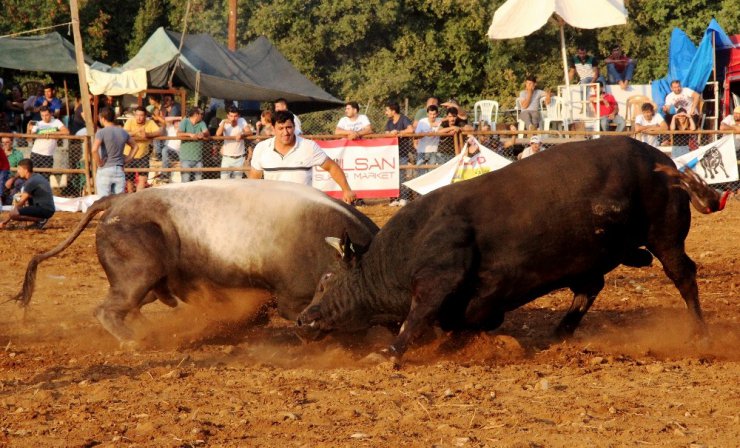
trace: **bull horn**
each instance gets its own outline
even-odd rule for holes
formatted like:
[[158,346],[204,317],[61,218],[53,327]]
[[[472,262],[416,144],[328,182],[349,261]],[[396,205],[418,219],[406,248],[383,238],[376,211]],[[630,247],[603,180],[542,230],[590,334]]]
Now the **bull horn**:
[[326,237],[325,240],[328,244],[338,252],[341,258],[344,258],[344,252],[341,239],[336,237]]

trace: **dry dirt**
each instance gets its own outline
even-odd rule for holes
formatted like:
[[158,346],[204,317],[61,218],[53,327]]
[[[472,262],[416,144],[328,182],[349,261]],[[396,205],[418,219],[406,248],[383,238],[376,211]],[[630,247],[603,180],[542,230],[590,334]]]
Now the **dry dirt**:
[[[172,310],[156,303],[143,308],[149,324],[139,328],[145,338],[145,349],[123,351],[91,315],[106,292],[107,282],[94,253],[94,230],[87,230],[67,252],[41,265],[35,297],[26,315],[12,303],[0,305],[0,446],[343,446],[584,447],[601,446],[740,447],[740,273],[740,201],[732,199],[723,213],[707,216],[695,214],[687,251],[698,264],[700,295],[711,333],[710,341],[701,345],[689,335],[685,304],[658,264],[644,269],[619,268],[609,275],[606,286],[571,342],[552,341],[550,334],[572,299],[566,291],[554,293],[508,315],[505,323],[496,333],[453,337],[442,335],[410,350],[399,372],[374,354],[389,340],[389,332],[377,328],[365,335],[304,343],[295,336],[290,323],[273,316],[268,324],[245,329],[244,320],[250,309],[249,300],[219,308],[185,305]],[[13,230],[0,232],[0,298],[8,298],[18,290],[26,264],[34,252],[50,248],[66,236],[81,215],[58,213],[44,230]],[[395,209],[375,205],[363,210],[382,225]]]

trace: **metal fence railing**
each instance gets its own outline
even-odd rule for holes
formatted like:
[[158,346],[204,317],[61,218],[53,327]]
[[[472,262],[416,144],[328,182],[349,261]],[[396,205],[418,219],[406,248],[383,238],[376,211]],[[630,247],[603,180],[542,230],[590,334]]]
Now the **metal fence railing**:
[[[538,135],[542,141],[543,149],[547,150],[558,144],[588,139],[597,139],[604,135],[635,135],[631,133],[568,131],[462,131],[450,136],[438,133],[399,135],[399,163],[401,183],[417,177],[442,164],[460,152],[468,136],[475,136],[482,145],[513,161],[517,160],[517,155],[528,146],[531,136]],[[149,150],[143,158],[125,169],[133,188],[140,176],[145,176],[147,186],[155,186],[166,183],[187,181],[189,177],[215,180],[227,172],[233,172],[236,177],[246,177],[249,170],[251,153],[255,145],[266,137],[250,137],[244,140],[247,155],[238,167],[229,159],[228,167],[222,168],[223,157],[221,151],[228,138],[214,137],[198,141],[173,137],[158,137],[147,142]],[[0,137],[12,137],[14,149],[25,157],[35,158],[36,171],[48,176],[56,195],[74,197],[92,194],[95,190],[94,181],[96,169],[90,156],[91,141],[90,137],[56,136],[52,139],[56,142],[52,157],[38,159],[31,151],[38,140],[47,145],[51,139],[36,135],[14,134],[0,134]],[[718,139],[727,134],[716,131],[665,131],[658,134],[643,136],[669,156],[676,157]],[[417,153],[415,141],[421,138],[439,139],[438,158],[431,160],[424,154]],[[740,181],[714,185],[717,189],[737,191],[740,187]],[[400,199],[411,200],[417,195],[403,185],[400,189]],[[338,139],[343,137],[331,134],[318,134],[303,137],[318,140]],[[187,151],[187,158],[183,157],[182,146],[186,142],[195,144],[198,149]],[[740,135],[736,135],[736,150],[740,160]],[[363,138],[388,137],[388,134],[373,134]]]

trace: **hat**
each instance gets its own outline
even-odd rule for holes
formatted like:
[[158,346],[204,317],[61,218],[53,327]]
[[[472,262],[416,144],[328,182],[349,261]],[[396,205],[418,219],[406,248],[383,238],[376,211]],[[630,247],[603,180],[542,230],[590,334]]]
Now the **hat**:
[[530,138],[530,144],[541,144],[541,140],[540,137],[535,135]]
[[740,106],[736,106],[733,111],[733,114],[740,114]]

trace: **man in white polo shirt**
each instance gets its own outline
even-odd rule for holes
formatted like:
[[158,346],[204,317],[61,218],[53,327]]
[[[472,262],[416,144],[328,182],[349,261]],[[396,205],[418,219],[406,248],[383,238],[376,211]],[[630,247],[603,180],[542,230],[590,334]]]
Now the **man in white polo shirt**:
[[343,191],[343,200],[347,203],[352,203],[356,198],[355,194],[351,189],[341,168],[313,141],[295,135],[295,129],[293,121],[294,115],[288,111],[277,111],[273,117],[273,124],[275,136],[261,142],[256,145],[251,162],[250,179],[262,179],[285,181],[312,185],[312,170],[314,166],[319,166],[330,174],[333,179]]

